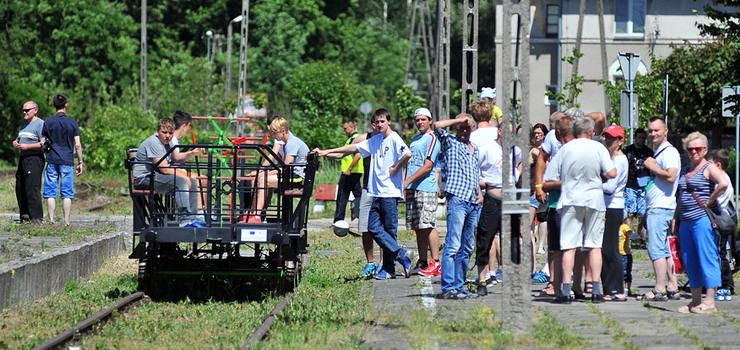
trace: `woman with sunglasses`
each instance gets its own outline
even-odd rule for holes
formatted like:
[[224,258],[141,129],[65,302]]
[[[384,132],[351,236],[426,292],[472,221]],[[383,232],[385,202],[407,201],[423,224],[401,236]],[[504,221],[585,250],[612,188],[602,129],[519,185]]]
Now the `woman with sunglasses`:
[[[681,313],[696,313],[701,314],[716,313],[715,298],[716,289],[722,285],[721,280],[718,251],[711,222],[705,210],[707,207],[719,214],[720,209],[717,198],[724,193],[728,185],[726,179],[719,168],[705,159],[707,152],[707,137],[699,132],[693,132],[683,139],[684,147],[688,153],[691,163],[681,171],[679,179],[679,203],[676,217],[680,220],[679,229],[679,236],[681,244],[681,255],[689,280],[692,299],[688,305],[680,307],[677,311]],[[702,302],[702,288],[706,288],[706,296]]]

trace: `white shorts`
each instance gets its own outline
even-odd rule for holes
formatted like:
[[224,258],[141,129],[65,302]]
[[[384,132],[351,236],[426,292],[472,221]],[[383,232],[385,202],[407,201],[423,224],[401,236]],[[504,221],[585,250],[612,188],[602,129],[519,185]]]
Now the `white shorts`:
[[363,189],[362,191],[359,208],[358,226],[358,230],[360,233],[369,232],[368,227],[368,218],[371,207],[374,198],[369,196],[366,189]]
[[564,250],[578,248],[601,248],[602,246],[605,221],[605,211],[601,211],[587,207],[577,206],[564,206],[560,209],[561,221],[560,249]]

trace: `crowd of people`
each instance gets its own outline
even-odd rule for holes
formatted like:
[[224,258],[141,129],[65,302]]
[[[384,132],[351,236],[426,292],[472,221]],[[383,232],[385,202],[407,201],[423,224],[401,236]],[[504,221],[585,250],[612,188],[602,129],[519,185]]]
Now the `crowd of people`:
[[[538,295],[552,298],[552,303],[569,304],[574,300],[590,298],[593,303],[627,301],[631,295],[640,300],[663,301],[682,298],[669,242],[671,236],[678,237],[691,291],[691,302],[676,311],[686,313],[716,313],[715,297],[735,293],[727,257],[728,237],[716,234],[709,212],[734,214],[733,191],[726,169],[730,152],[720,149],[709,151],[706,136],[696,131],[682,140],[690,162],[682,168],[679,150],[668,141],[668,128],[662,118],[650,118],[647,131],[635,129],[635,143],[624,148],[626,133],[619,125],[606,125],[605,115],[572,108],[550,115],[550,125],[536,124],[531,128],[528,161],[530,169],[530,214],[525,222],[529,232],[519,232],[520,238],[532,240],[532,279],[548,284]],[[359,133],[353,119],[342,123],[348,138],[342,147],[315,151],[321,156],[342,160],[334,223],[346,228],[345,213],[350,193],[357,199],[353,217],[357,217],[366,260],[361,276],[380,280],[396,278],[396,263],[400,263],[402,275],[441,276],[441,299],[462,299],[488,295],[488,289],[502,279],[501,266],[502,197],[504,184],[521,186],[523,151],[515,146],[511,155],[512,173],[504,175],[503,134],[522,130],[501,124],[502,114],[496,103],[496,89],[482,88],[480,99],[455,118],[435,121],[428,108],[418,108],[413,115],[418,133],[408,145],[392,128],[391,112],[380,108],[373,113],[371,132]],[[44,122],[38,116],[38,105],[30,100],[23,105],[25,123],[13,145],[19,152],[16,190],[22,221],[42,221],[41,176],[44,172],[43,195],[47,200],[50,221],[54,221],[55,199],[60,191],[63,199],[64,223],[68,225],[75,177],[84,171],[78,124],[66,115],[67,97],[59,93],[52,102],[58,113]],[[205,152],[201,147],[182,152],[177,146],[191,128],[191,115],[177,110],[173,118],[160,118],[156,132],[139,145],[133,172],[133,187],[175,194],[174,200],[181,227],[204,227],[198,216],[202,207],[199,178],[169,165],[185,162]],[[275,115],[268,120],[268,131],[275,141],[273,151],[287,163],[304,163],[310,148],[291,132],[288,120]],[[631,289],[633,263],[630,248],[631,236],[647,238],[647,251],[655,273],[655,288],[643,294]],[[260,186],[242,223],[262,223],[262,210],[269,202],[269,189],[277,187],[277,174],[259,171],[248,175]],[[415,264],[411,253],[398,242],[398,204],[402,198],[406,204],[406,228],[416,235],[418,256]],[[445,203],[447,231],[442,253],[437,225],[438,203]],[[466,287],[468,266],[472,256],[477,269],[474,292]],[[546,267],[538,270],[534,256],[547,253]],[[374,262],[373,242],[380,246],[379,262]],[[301,167],[296,167],[296,176],[303,177]],[[652,147],[645,144],[649,137]]]
[[[647,131],[635,129],[635,143],[625,147],[626,133],[620,125],[607,125],[604,113],[589,113],[573,108],[551,114],[549,127],[538,123],[531,128],[528,161],[531,170],[529,232],[521,232],[520,238],[533,240],[533,255],[547,253],[547,264],[540,270],[532,260],[532,279],[548,284],[537,296],[552,298],[552,303],[569,304],[576,299],[590,299],[593,303],[627,301],[631,296],[639,300],[661,301],[681,299],[668,237],[678,236],[691,290],[691,302],[677,311],[689,313],[715,313],[715,296],[720,288],[734,294],[731,272],[721,258],[726,255],[727,236],[719,244],[706,210],[733,212],[731,181],[724,171],[730,154],[725,150],[708,151],[707,138],[698,131],[682,140],[691,163],[682,169],[680,153],[667,139],[669,130],[662,118],[650,118]],[[413,115],[418,134],[408,147],[390,127],[392,120],[389,110],[379,109],[372,116],[373,132],[358,135],[354,121],[344,121],[348,139],[343,147],[317,151],[319,155],[343,160],[334,224],[346,227],[344,207],[351,192],[359,202],[359,223],[367,262],[361,276],[379,279],[396,279],[395,262],[400,263],[403,275],[441,276],[439,298],[456,299],[485,296],[492,285],[502,279],[500,265],[500,240],[502,217],[502,190],[504,182],[521,184],[522,151],[516,147],[512,153],[513,174],[504,176],[502,134],[516,130],[502,126],[495,102],[495,89],[483,88],[480,99],[469,107],[470,113],[435,122],[428,108],[418,108]],[[632,288],[632,267],[631,240],[647,239],[647,251],[655,273],[655,288],[642,294]],[[397,242],[398,204],[403,199],[406,203],[406,227],[415,233],[419,255],[415,265],[409,252]],[[447,228],[443,252],[439,251],[440,238],[436,228],[437,205],[443,202],[447,205]],[[466,273],[472,256],[477,269],[474,291],[466,287]],[[376,265],[373,252],[373,240],[381,247],[381,259]]]

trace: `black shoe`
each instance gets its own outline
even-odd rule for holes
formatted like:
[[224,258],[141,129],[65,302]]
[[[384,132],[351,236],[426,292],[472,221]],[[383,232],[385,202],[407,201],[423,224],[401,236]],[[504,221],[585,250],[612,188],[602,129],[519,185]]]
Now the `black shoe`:
[[476,293],[481,297],[485,296],[488,294],[487,287],[484,281],[484,283],[477,282],[477,288]]
[[591,302],[595,304],[602,303],[604,303],[605,299],[603,294],[592,294],[591,297]]
[[558,295],[556,298],[551,301],[554,304],[570,304],[572,303],[572,299],[570,296],[562,295]]
[[580,293],[575,293],[574,291],[572,299],[575,300],[585,300],[587,299],[585,295]]

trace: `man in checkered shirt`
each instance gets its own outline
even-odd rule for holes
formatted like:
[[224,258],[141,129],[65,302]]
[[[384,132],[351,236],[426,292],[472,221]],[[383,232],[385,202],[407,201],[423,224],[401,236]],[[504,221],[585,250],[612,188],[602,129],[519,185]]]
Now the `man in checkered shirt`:
[[[478,149],[470,141],[470,135],[475,126],[475,122],[472,116],[468,114],[460,114],[454,119],[435,122],[436,134],[442,146],[441,158],[444,164],[442,170],[446,176],[445,194],[447,201],[447,232],[445,242],[445,248],[442,258],[441,293],[439,297],[445,299],[463,299],[471,297],[477,297],[477,293],[467,293],[464,286],[469,259],[473,251],[474,239],[474,233],[478,220],[483,199],[479,186],[480,170]],[[450,135],[445,129],[453,125],[457,132],[457,136]]]

